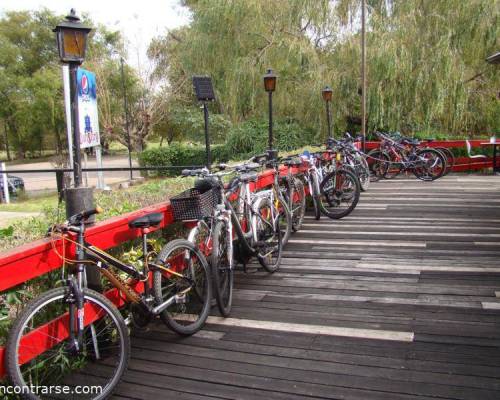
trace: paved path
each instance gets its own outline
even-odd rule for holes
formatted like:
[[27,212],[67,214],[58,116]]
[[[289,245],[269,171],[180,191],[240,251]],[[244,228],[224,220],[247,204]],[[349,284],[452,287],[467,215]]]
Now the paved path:
[[423,399],[499,400],[500,391],[500,177],[466,175],[449,177],[430,184],[409,179],[376,183],[363,195],[359,206],[351,216],[339,221],[306,219],[303,230],[295,234],[286,248],[281,270],[272,275],[263,272],[237,273],[234,306],[230,319],[218,318],[215,310],[204,330],[189,338],[179,338],[160,325],[156,325],[148,332],[134,334],[130,368],[115,395],[116,399],[332,399],[382,400]]
[[0,228],[4,228],[8,226],[11,222],[24,218],[34,217],[39,215],[39,213],[31,212],[14,212],[0,211]]
[[[11,174],[20,177],[25,180],[25,188],[28,192],[46,190],[56,190],[57,186],[55,178],[55,173],[46,172],[42,173],[29,173],[17,174],[14,172]],[[48,161],[46,162],[29,163],[23,164],[7,165],[8,169],[13,171],[17,170],[34,170],[53,169],[54,165]],[[128,158],[123,156],[103,157],[103,167],[128,167]],[[106,185],[128,180],[129,176],[129,171],[120,172],[104,172],[104,177]],[[89,172],[88,177],[89,185],[94,186],[97,182],[97,172]],[[88,168],[96,168],[95,158],[89,158]],[[137,167],[137,162],[133,161],[133,165]],[[139,172],[134,172],[134,176],[138,176]]]

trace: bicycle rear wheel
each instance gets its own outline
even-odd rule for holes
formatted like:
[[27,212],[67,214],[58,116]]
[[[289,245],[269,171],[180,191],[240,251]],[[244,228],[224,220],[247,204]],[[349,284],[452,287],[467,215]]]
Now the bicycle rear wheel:
[[210,261],[214,294],[217,302],[218,308],[222,316],[227,317],[230,313],[232,304],[234,277],[234,272],[231,267],[231,263],[229,251],[229,240],[226,221],[221,221],[216,222],[213,233],[212,252],[210,257]]
[[363,191],[367,191],[369,187],[370,183],[370,170],[367,162],[364,156],[356,153],[355,158],[357,163],[356,166],[356,172],[359,179],[360,185],[360,189]]
[[[30,393],[25,393],[24,398],[35,400],[55,399],[98,400],[108,398],[121,379],[127,365],[130,354],[130,339],[122,316],[113,304],[104,296],[89,289],[83,289],[84,319],[85,328],[82,333],[81,348],[77,348],[69,339],[70,323],[70,314],[76,322],[78,311],[67,286],[50,290],[29,303],[16,320],[9,334],[6,350],[6,363],[7,373],[12,384],[17,387],[29,387]],[[68,386],[73,393],[42,393],[44,388]],[[75,393],[84,390],[92,393]]]
[[446,162],[445,158],[442,153],[433,149],[427,148],[429,149],[424,149],[417,152],[418,160],[416,161],[417,165],[413,168],[413,172],[415,176],[419,179],[426,181],[434,180],[440,178],[444,174],[446,167]]
[[370,151],[367,155],[367,162],[369,167],[370,175],[370,181],[374,182],[378,181],[383,178],[387,169],[389,160],[388,156],[378,149],[375,149]]
[[321,192],[320,203],[319,203],[321,212],[326,216],[333,219],[339,219],[346,216],[352,212],[358,203],[360,195],[360,186],[359,181],[356,175],[349,171],[344,169],[338,169],[325,176],[320,185]]
[[299,179],[295,177],[291,177],[290,179],[286,181],[287,189],[288,202],[292,218],[292,230],[295,232],[301,228],[305,214],[306,202],[305,190],[303,182]]
[[257,222],[256,224],[258,243],[256,244],[257,248],[257,258],[259,262],[267,271],[272,273],[278,270],[281,262],[283,242],[282,241],[284,234],[282,227],[281,221],[282,216],[271,202],[269,198],[263,198],[260,202],[257,208],[256,213]]
[[181,335],[192,335],[202,328],[209,314],[212,294],[212,286],[208,264],[205,257],[195,245],[185,239],[175,239],[166,244],[158,255],[157,263],[176,272],[172,273],[162,270],[155,270],[153,276],[154,295],[157,305],[169,300],[173,302],[159,315],[163,322],[171,329]]
[[451,172],[455,164],[455,158],[453,153],[449,148],[443,147],[436,147],[435,149],[441,152],[445,158],[446,160],[446,169],[443,175],[444,176],[445,176]]

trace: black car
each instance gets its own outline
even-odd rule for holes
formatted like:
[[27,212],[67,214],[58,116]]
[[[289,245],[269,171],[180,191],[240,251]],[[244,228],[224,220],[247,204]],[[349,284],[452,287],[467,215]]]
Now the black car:
[[[24,191],[24,182],[22,178],[10,175],[7,176],[8,182],[8,186],[9,194],[14,196],[18,194],[19,192]],[[3,177],[0,176],[0,198],[3,198]]]

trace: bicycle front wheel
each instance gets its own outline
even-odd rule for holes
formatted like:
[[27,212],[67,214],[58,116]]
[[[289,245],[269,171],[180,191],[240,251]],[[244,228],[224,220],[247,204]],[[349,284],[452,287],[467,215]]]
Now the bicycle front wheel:
[[194,244],[184,239],[175,239],[165,245],[159,254],[157,260],[158,264],[163,266],[168,270],[156,269],[153,275],[153,283],[155,300],[158,305],[168,301],[169,305],[159,314],[162,321],[171,329],[181,335],[192,335],[202,328],[209,314],[212,294],[212,286],[208,264],[206,258]]
[[234,272],[231,265],[229,246],[231,245],[227,229],[227,225],[225,221],[218,221],[214,227],[212,243],[212,252],[210,257],[210,261],[213,280],[214,295],[216,299],[219,310],[222,316],[228,317],[231,310],[233,293],[234,277]]
[[339,219],[346,216],[352,212],[358,203],[360,195],[360,186],[359,181],[356,175],[349,171],[344,169],[339,169],[325,176],[320,185],[320,209],[323,214],[333,219]]
[[[103,295],[88,289],[83,289],[83,309],[84,329],[80,340],[70,340],[69,331],[76,334],[76,327],[70,324],[78,320],[78,312],[68,287],[63,287],[50,290],[29,303],[15,322],[9,334],[6,350],[6,369],[11,382],[15,387],[29,388],[29,392],[22,397],[30,400],[61,399],[90,400],[108,398],[121,379],[127,365],[130,354],[130,341],[127,328],[121,315],[114,305]],[[52,393],[45,393],[48,387]],[[60,393],[61,389],[69,392]]]

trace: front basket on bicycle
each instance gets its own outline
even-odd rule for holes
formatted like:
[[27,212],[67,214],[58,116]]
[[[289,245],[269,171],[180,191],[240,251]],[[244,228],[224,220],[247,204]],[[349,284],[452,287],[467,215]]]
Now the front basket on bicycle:
[[191,188],[169,199],[172,207],[174,219],[177,221],[198,220],[212,215],[214,209],[218,202],[218,192],[216,188],[211,189],[203,192],[195,188]]

